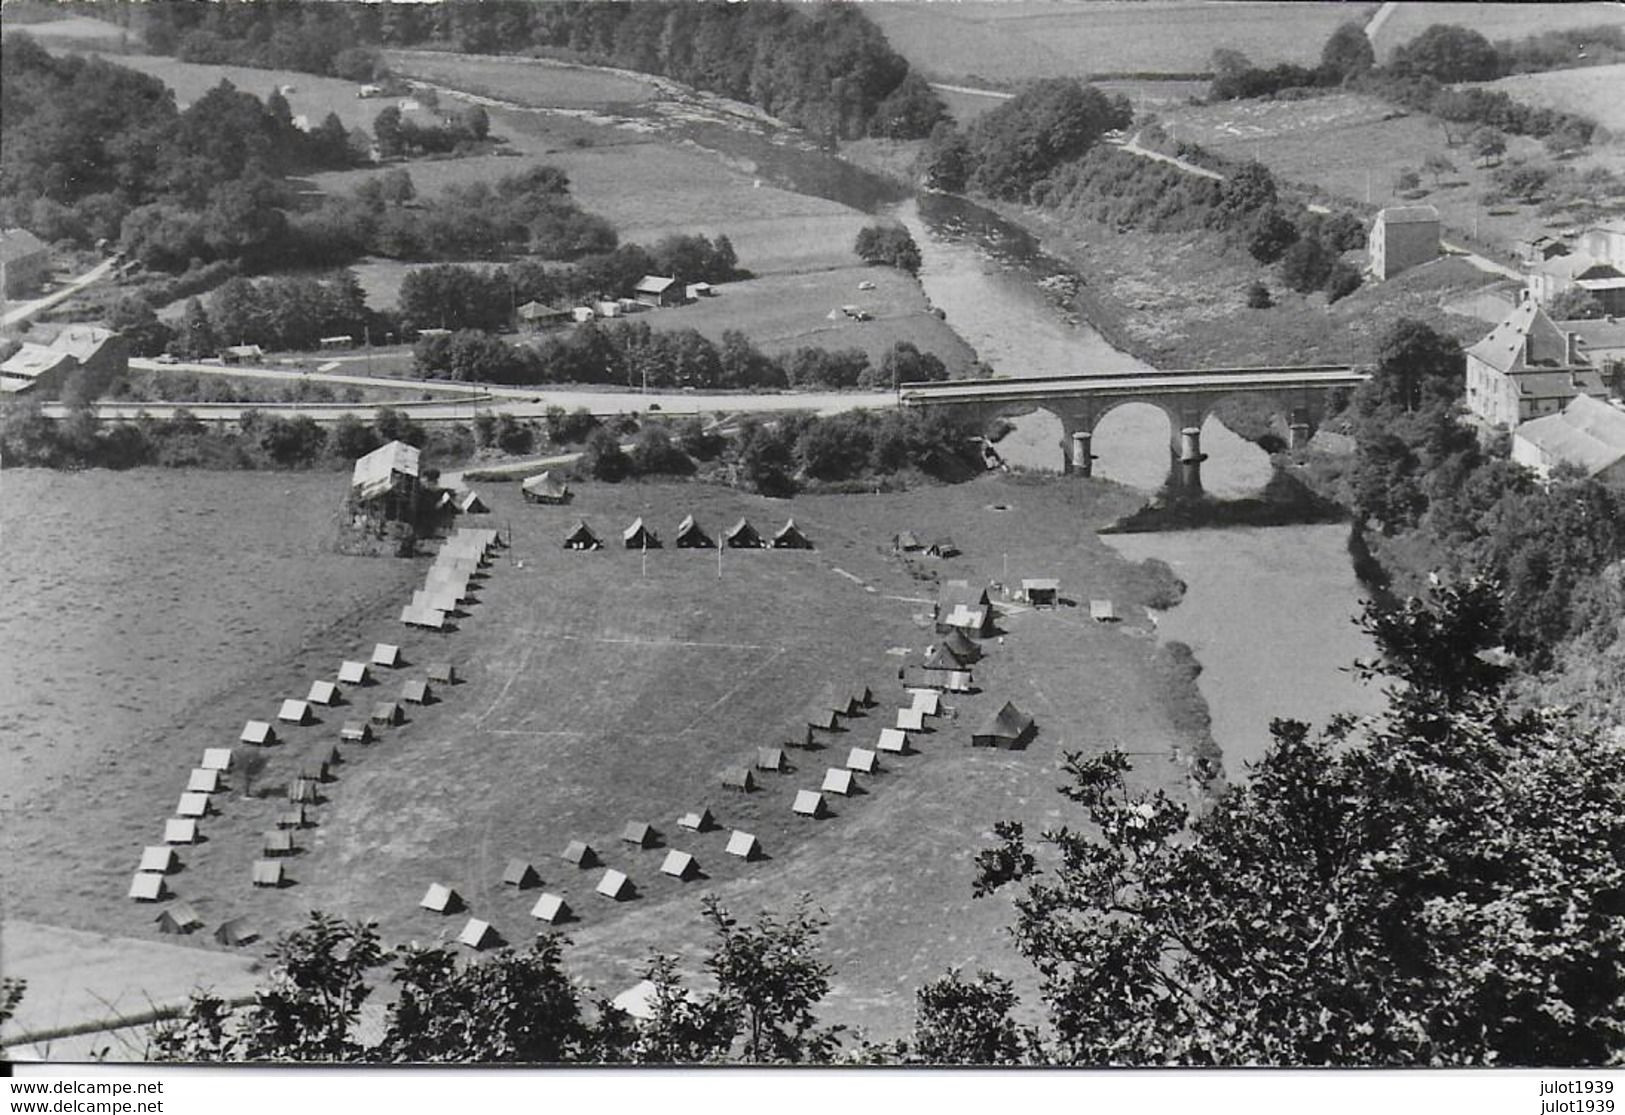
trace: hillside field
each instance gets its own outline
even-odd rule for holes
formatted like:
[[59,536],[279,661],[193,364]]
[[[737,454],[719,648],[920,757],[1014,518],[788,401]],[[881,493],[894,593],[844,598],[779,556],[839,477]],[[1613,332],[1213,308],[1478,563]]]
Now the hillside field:
[[[572,508],[526,507],[513,484],[481,486],[494,511],[480,520],[514,535],[453,632],[413,633],[395,619],[427,562],[339,558],[315,546],[344,490],[342,476],[141,472],[112,475],[7,474],[6,528],[30,608],[8,607],[4,636],[26,667],[9,678],[8,917],[157,942],[153,908],[123,897],[142,845],[155,841],[203,747],[231,745],[241,727],[381,640],[400,642],[407,662],[308,727],[284,726],[258,784],[277,787],[336,740],[337,726],[443,657],[465,678],[370,746],[347,748],[280,891],[252,889],[247,874],[281,801],[247,796],[235,773],[169,885],[210,924],[241,913],[266,936],[296,924],[312,908],[379,919],[387,940],[436,940],[462,924],[416,909],[427,883],[447,882],[514,943],[540,928],[526,913],[536,896],[499,885],[506,858],[525,857],[576,910],[570,970],[610,994],[634,982],[650,949],[676,952],[692,970],[705,940],[697,898],[710,890],[747,915],[808,892],[831,920],[826,952],[837,973],[826,1017],[894,1034],[912,1017],[912,990],[950,964],[991,966],[1031,983],[1000,929],[1011,917],[1006,900],[970,900],[970,860],[1001,817],[1040,826],[1060,819],[1057,764],[1063,751],[1118,745],[1136,753],[1141,778],[1185,796],[1190,683],[1171,679],[1139,604],[1150,583],[1092,533],[1136,501],[1110,484],[997,480],[896,495],[768,499],[690,484],[584,486]],[[944,719],[820,822],[793,817],[789,801],[876,734],[903,696],[895,673],[928,643],[932,574],[996,580],[1058,575],[1068,598],[1114,597],[1125,623],[1096,626],[1074,606],[1038,613],[1011,607],[970,696],[949,700],[959,717]],[[818,549],[725,553],[683,551],[627,552],[570,553],[557,546],[565,525],[583,515],[610,541],[639,513],[665,535],[690,511],[714,532],[742,514],[769,530],[793,514]],[[720,770],[799,736],[800,711],[826,681],[867,682],[881,703],[815,751],[790,751],[795,768],[745,796],[722,791]],[[1025,751],[972,751],[967,731],[1008,698],[1035,715],[1040,733]],[[616,838],[632,819],[651,822],[669,846],[695,852],[706,877],[684,884],[657,873],[664,849],[634,850]],[[591,893],[600,871],[581,871],[556,857],[576,837],[633,878],[638,896],[616,904]],[[954,536],[966,553],[940,566],[896,559],[886,541],[901,528]],[[767,857],[747,864],[721,854],[730,827],[758,834]],[[681,811],[710,806],[724,830],[690,835],[673,824]],[[71,536],[74,561],[55,556]]]
[[1625,13],[1617,3],[1499,3],[1405,2],[1395,4],[1377,29],[1374,44],[1380,61],[1386,62],[1396,47],[1413,39],[1432,25],[1441,23],[1468,26],[1491,40],[1518,39],[1551,31],[1625,23]]
[[[1625,63],[1609,65],[1511,76],[1492,83],[1488,87],[1501,90],[1520,102],[1583,115],[1597,121],[1617,136],[1625,136],[1625,100],[1618,95],[1625,86]],[[1620,140],[1615,139],[1613,147],[1618,152]]]

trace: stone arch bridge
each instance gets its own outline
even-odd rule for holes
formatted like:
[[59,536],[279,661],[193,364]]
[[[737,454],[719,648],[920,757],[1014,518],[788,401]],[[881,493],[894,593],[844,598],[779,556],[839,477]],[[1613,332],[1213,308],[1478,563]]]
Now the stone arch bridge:
[[1062,452],[1063,470],[1090,476],[1095,457],[1090,446],[1098,422],[1118,406],[1133,402],[1155,405],[1168,416],[1171,433],[1170,450],[1185,486],[1200,487],[1200,426],[1222,399],[1237,395],[1267,396],[1286,413],[1294,449],[1306,443],[1324,416],[1327,397],[1335,389],[1350,389],[1369,379],[1370,371],[1347,365],[1314,365],[1310,366],[1151,371],[1118,374],[905,383],[898,386],[899,401],[903,406],[948,407],[984,424],[997,417],[1010,417],[1040,409],[1056,414],[1063,426]]

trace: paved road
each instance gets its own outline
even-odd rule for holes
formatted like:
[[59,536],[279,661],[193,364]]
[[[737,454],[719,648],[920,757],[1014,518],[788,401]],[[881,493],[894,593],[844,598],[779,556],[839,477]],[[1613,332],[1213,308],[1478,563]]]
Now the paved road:
[[928,83],[931,88],[942,91],[977,96],[982,96],[994,99],[1003,100],[1013,99],[1015,94],[1006,92],[942,83]]
[[108,275],[114,267],[114,260],[106,259],[88,271],[71,280],[63,286],[49,294],[6,310],[0,316],[0,328],[25,323],[34,316],[65,300],[85,287]]

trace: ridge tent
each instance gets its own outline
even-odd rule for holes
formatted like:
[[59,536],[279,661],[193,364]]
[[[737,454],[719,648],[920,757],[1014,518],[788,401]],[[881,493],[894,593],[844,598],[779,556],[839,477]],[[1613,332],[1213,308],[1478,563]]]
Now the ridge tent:
[[444,612],[430,608],[415,608],[408,606],[403,608],[400,617],[400,622],[407,625],[432,630],[444,630],[446,621]]
[[312,682],[306,701],[311,704],[330,706],[336,703],[339,697],[339,691],[334,683],[323,680],[317,680]]
[[400,724],[403,715],[398,703],[386,701],[375,703],[369,717],[372,723],[390,726]]
[[822,792],[833,793],[846,796],[851,793],[853,786],[853,772],[847,769],[831,767],[827,769],[821,788]]
[[530,912],[531,916],[548,923],[552,924],[568,919],[570,908],[562,896],[552,893],[544,893],[538,897]]
[[875,751],[855,747],[850,750],[845,764],[848,770],[871,774],[875,773],[877,757]]
[[959,693],[970,693],[974,687],[973,675],[969,670],[931,669],[909,667],[904,671],[910,688],[929,688]]
[[924,731],[924,712],[917,708],[897,709],[895,728],[906,731]]
[[982,727],[973,732],[972,739],[973,746],[1018,746],[1024,743],[1034,729],[1034,722],[1032,718],[1018,709],[1011,702],[1007,702],[988,719]]
[[257,887],[281,887],[286,881],[284,865],[279,861],[262,859],[254,862],[252,869],[252,884]]
[[367,665],[361,662],[346,659],[342,664],[337,677],[341,683],[357,685],[365,685],[369,679],[369,671]]
[[924,716],[935,716],[940,715],[940,694],[934,690],[924,689],[911,690],[912,696],[912,710],[917,711]]
[[630,895],[630,883],[628,877],[623,873],[613,869],[608,869],[595,888],[596,893],[617,901]]
[[256,745],[269,745],[276,743],[276,735],[274,730],[268,722],[251,720],[246,723],[239,737],[240,742]]
[[584,520],[578,520],[566,535],[563,542],[563,548],[577,551],[596,550],[602,548],[602,543],[589,527]]
[[258,935],[248,928],[245,918],[239,917],[223,921],[213,933],[214,940],[220,944],[234,947],[243,945],[255,939]]
[[832,683],[827,683],[820,689],[813,708],[825,708],[844,716],[851,716],[861,711],[863,703],[849,692],[841,690]]
[[167,874],[176,867],[176,855],[174,849],[166,845],[153,845],[144,847],[138,870],[144,872],[155,872],[159,874]]
[[419,904],[420,908],[442,914],[449,914],[461,906],[461,898],[454,889],[443,884],[435,883],[429,885]]
[[941,558],[950,558],[961,554],[960,549],[951,537],[944,536],[934,540],[924,547],[925,553],[929,556]]
[[426,682],[421,679],[410,679],[403,684],[401,697],[404,702],[422,705],[429,704],[433,696]]
[[1116,622],[1118,618],[1112,601],[1108,599],[1090,599],[1090,617],[1097,622]]
[[456,680],[455,666],[448,662],[438,662],[429,664],[427,671],[428,680],[445,685],[455,684]]
[[507,864],[502,877],[503,884],[520,889],[526,889],[540,884],[541,880],[535,869],[529,862],[517,859],[510,859]]
[[807,726],[811,729],[817,729],[827,731],[835,731],[839,725],[838,717],[835,711],[820,704],[809,708],[806,715]]
[[155,873],[138,872],[133,877],[128,893],[128,898],[140,901],[158,901],[165,897],[167,890],[163,876]]
[[311,778],[303,777],[296,777],[288,787],[287,797],[290,804],[315,804],[318,800],[317,780]]
[[589,845],[581,841],[571,841],[561,854],[565,860],[583,868],[593,866],[597,861],[596,853]]
[[859,682],[854,684],[850,691],[850,699],[856,709],[871,707],[877,703],[871,689],[866,683]]
[[702,808],[701,810],[687,813],[678,818],[678,826],[689,831],[702,832],[709,831],[715,824],[713,816],[708,808]]
[[793,806],[793,810],[796,814],[816,818],[822,818],[828,809],[821,792],[801,789],[797,793]]
[[160,932],[167,934],[187,934],[202,926],[203,922],[191,905],[185,902],[177,902],[160,913],[154,920]]
[[205,748],[200,768],[220,772],[227,772],[231,769],[233,755],[232,748]]
[[529,502],[545,504],[562,504],[568,502],[571,497],[567,483],[555,477],[550,470],[524,480],[521,485],[522,495]]
[[913,552],[922,549],[922,545],[915,534],[911,531],[903,531],[893,536],[893,547],[896,552]]
[[759,769],[778,772],[783,771],[785,764],[784,753],[782,749],[774,747],[758,747],[755,763],[755,767]]
[[209,798],[206,794],[194,792],[186,792],[181,795],[176,811],[177,815],[182,818],[201,818],[207,816],[209,811]]
[[341,728],[340,737],[343,741],[365,743],[370,742],[372,738],[371,729],[368,723],[362,720],[346,720]]
[[692,515],[684,518],[678,527],[675,539],[675,545],[680,548],[711,548],[715,545],[713,541],[705,532]]
[[655,843],[657,835],[654,829],[647,823],[632,821],[626,824],[620,838],[624,842],[630,843],[640,848],[646,848],[651,846]]
[[748,860],[756,858],[760,855],[760,844],[756,836],[750,833],[735,829],[730,836],[726,849],[726,853]]
[[197,823],[195,819],[187,818],[170,818],[165,821],[164,842],[170,844],[190,844],[195,843],[197,836]]
[[967,665],[979,660],[982,655],[982,649],[961,630],[955,629],[948,632],[937,644],[957,661]]
[[307,702],[290,698],[282,701],[278,714],[279,720],[300,725],[304,725],[313,721],[314,717]]
[[387,667],[394,667],[400,665],[401,659],[400,646],[386,643],[377,643],[374,648],[371,659],[372,664]]
[[262,843],[262,853],[267,857],[271,856],[290,855],[294,850],[294,845],[292,833],[285,829],[277,829],[264,833]]
[[476,951],[480,951],[496,942],[497,936],[489,922],[471,917],[458,935],[458,942]]
[[774,535],[772,541],[773,548],[796,549],[813,549],[812,544],[791,518]]
[[457,506],[460,511],[467,514],[476,514],[488,512],[488,507],[476,492],[470,490],[463,494],[457,501]]
[[729,767],[724,770],[722,777],[722,784],[726,788],[748,792],[754,789],[755,783],[751,770],[745,767]]
[[909,743],[907,735],[904,731],[894,728],[886,728],[881,730],[877,746],[878,751],[900,754],[907,753]]
[[660,869],[661,873],[670,876],[686,881],[698,872],[699,866],[697,862],[691,854],[675,850],[670,850],[665,858]]
[[623,531],[623,540],[625,548],[631,550],[660,548],[661,544],[657,535],[647,527],[640,516]]
[[311,823],[305,806],[300,803],[278,813],[275,824],[280,828],[300,829]]
[[219,771],[201,768],[194,768],[190,772],[186,788],[187,792],[214,793],[219,789]]
[[723,540],[725,545],[730,548],[761,548],[764,544],[760,535],[747,519],[743,517],[723,533]]

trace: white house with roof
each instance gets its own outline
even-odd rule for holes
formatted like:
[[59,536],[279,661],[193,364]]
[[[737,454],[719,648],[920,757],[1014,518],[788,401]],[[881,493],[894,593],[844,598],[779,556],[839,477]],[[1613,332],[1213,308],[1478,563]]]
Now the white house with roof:
[[1582,394],[1573,399],[1561,412],[1524,423],[1513,432],[1511,451],[1512,459],[1545,477],[1556,465],[1565,464],[1581,469],[1588,476],[1625,487],[1625,409]]
[[1368,250],[1371,272],[1378,281],[1389,279],[1405,270],[1437,258],[1440,251],[1440,221],[1438,212],[1433,206],[1391,206],[1380,211],[1375,219],[1368,237]]
[[1579,394],[1605,400],[1608,393],[1601,371],[1580,351],[1578,334],[1571,329],[1560,329],[1534,300],[1526,297],[1511,314],[1466,352],[1466,403],[1470,411],[1487,423],[1511,429],[1531,419],[1557,413]]

